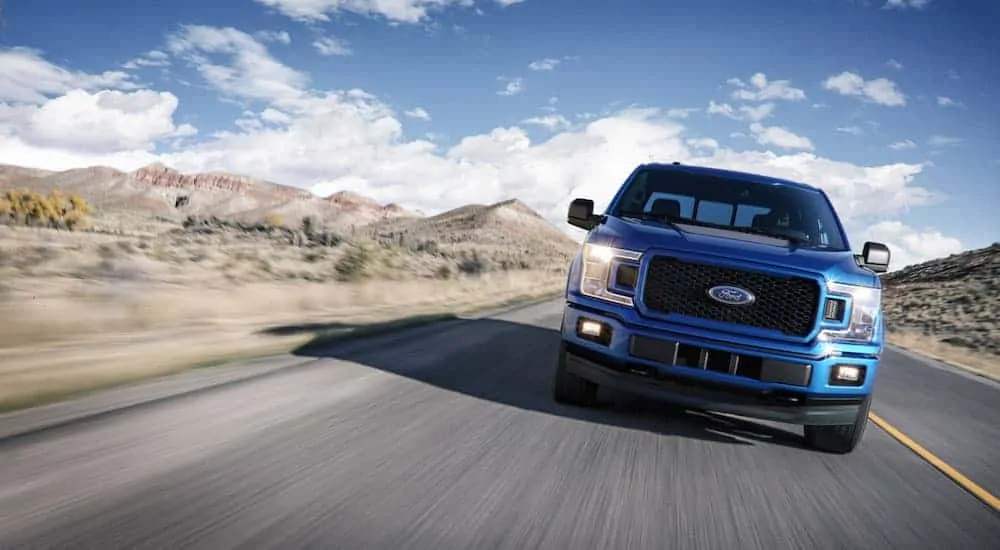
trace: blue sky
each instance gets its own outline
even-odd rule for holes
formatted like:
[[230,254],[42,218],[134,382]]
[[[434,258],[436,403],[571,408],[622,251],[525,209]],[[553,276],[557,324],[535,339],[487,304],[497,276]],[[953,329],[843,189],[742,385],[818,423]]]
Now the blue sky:
[[[59,168],[99,162],[128,170],[157,159],[184,170],[225,169],[326,192],[342,186],[427,211],[518,196],[557,222],[573,193],[608,198],[634,163],[650,158],[688,161],[769,172],[827,187],[847,220],[855,248],[869,237],[888,241],[909,261],[1000,241],[1000,226],[984,205],[1000,204],[996,174],[1000,168],[1000,111],[990,96],[1000,83],[1000,67],[992,57],[1000,48],[1000,3],[987,0],[765,0],[702,0],[697,2],[514,0],[239,0],[150,2],[34,0],[4,2],[0,49],[0,131],[0,162]],[[128,109],[93,99],[104,90],[113,90]],[[365,91],[333,100],[329,93],[351,89]],[[53,124],[78,125],[55,132]]]

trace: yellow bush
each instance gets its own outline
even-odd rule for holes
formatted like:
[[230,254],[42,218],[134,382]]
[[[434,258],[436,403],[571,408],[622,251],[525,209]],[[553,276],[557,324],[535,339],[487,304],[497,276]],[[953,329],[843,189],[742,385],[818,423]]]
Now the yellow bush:
[[86,222],[86,216],[93,210],[81,197],[74,195],[66,196],[57,189],[46,195],[24,189],[8,189],[0,198],[0,219],[14,224],[41,227],[63,228],[73,230],[82,228]]
[[276,228],[284,226],[284,219],[280,214],[276,213],[270,213],[266,215],[264,222],[268,227]]

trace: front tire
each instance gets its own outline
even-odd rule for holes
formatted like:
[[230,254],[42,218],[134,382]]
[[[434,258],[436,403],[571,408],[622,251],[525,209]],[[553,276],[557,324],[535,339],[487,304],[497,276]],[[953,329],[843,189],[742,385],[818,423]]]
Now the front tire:
[[567,352],[565,343],[561,341],[552,390],[555,401],[561,403],[585,407],[594,406],[597,402],[597,396],[598,384],[589,381],[567,371]]
[[821,451],[838,454],[846,454],[852,452],[861,442],[868,423],[868,416],[872,401],[872,394],[869,394],[863,402],[858,415],[853,424],[845,425],[808,425],[804,427],[805,442],[811,447]]

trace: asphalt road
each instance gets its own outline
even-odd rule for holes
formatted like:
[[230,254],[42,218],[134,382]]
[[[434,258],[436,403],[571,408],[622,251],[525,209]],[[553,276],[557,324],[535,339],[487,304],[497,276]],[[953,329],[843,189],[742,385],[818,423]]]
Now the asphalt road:
[[[806,450],[796,429],[685,412],[624,395],[602,394],[603,407],[589,411],[554,404],[549,392],[560,315],[559,304],[548,303],[490,318],[429,327],[362,344],[272,360],[279,368],[256,361],[243,368],[272,371],[252,379],[0,441],[0,548],[423,548],[436,550],[486,548],[710,549],[789,548],[998,548],[1000,516],[873,425],[857,452],[843,457]],[[874,410],[981,484],[997,490],[1000,453],[999,389],[896,353],[887,357]]]

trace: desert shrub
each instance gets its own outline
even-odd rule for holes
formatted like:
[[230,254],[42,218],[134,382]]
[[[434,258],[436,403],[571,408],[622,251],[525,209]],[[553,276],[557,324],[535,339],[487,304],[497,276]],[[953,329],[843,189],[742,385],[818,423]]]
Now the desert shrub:
[[303,254],[303,260],[309,263],[315,263],[320,261],[326,259],[326,253],[321,251],[308,251]]
[[452,278],[452,268],[448,265],[443,265],[435,270],[435,278],[442,279],[446,280]]
[[103,243],[98,246],[97,250],[98,256],[102,259],[107,260],[116,259],[119,255],[119,249],[107,243]]
[[348,249],[344,255],[335,265],[335,269],[338,280],[346,282],[358,280],[366,276],[369,265],[372,259],[372,253],[368,247],[359,244],[355,244]]
[[8,189],[0,198],[0,220],[18,225],[74,230],[83,228],[92,209],[82,198],[74,194],[66,196],[57,189],[46,195],[25,189]]
[[284,218],[280,214],[274,213],[270,213],[265,216],[264,221],[265,225],[271,228],[279,228],[284,227]]
[[300,228],[301,232],[310,237],[316,230],[316,221],[313,217],[309,216],[302,217]]
[[458,265],[458,270],[467,275],[478,275],[488,271],[487,263],[481,259],[476,251],[472,251],[471,255],[468,256],[461,260]]
[[339,235],[330,231],[325,230],[323,231],[313,233],[309,238],[311,243],[319,246],[334,247],[338,246],[343,242],[343,238]]
[[417,252],[421,252],[429,254],[434,255],[438,254],[439,250],[438,243],[434,240],[427,240],[423,241],[419,241],[409,247],[413,250]]

